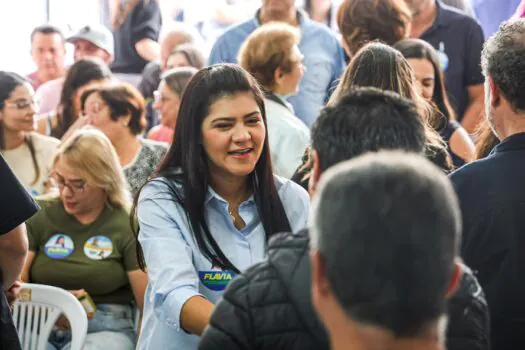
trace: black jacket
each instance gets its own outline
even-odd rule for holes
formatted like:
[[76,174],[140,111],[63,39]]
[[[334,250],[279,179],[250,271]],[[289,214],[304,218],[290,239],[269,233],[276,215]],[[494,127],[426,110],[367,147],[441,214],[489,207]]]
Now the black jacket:
[[466,165],[450,175],[459,200],[463,219],[462,256],[466,264],[476,272],[477,279],[485,292],[491,315],[491,345],[494,350],[525,350],[525,281],[523,277],[525,272],[525,257],[523,251],[523,242],[525,242],[525,161],[525,132],[510,136],[497,145],[487,158]]
[[[246,349],[291,350],[321,350],[330,348],[327,334],[311,305],[310,282],[309,241],[307,230],[294,235],[288,234],[280,234],[270,242],[267,260],[254,266],[232,281],[211,317],[210,325],[206,330],[199,345],[199,350]],[[467,267],[458,293],[452,298],[450,327],[448,334],[448,350],[489,349],[488,340],[488,312],[483,293],[476,280]]]

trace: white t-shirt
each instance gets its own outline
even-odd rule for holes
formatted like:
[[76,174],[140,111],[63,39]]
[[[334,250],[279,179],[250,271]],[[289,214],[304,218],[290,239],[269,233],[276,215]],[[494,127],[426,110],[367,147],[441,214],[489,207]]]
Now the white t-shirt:
[[33,142],[36,160],[39,167],[39,178],[35,181],[36,172],[29,147],[26,143],[14,149],[1,151],[6,161],[19,180],[32,196],[43,194],[44,188],[44,184],[48,177],[51,170],[53,158],[60,141],[51,137],[41,135],[35,132],[30,132],[30,136]]

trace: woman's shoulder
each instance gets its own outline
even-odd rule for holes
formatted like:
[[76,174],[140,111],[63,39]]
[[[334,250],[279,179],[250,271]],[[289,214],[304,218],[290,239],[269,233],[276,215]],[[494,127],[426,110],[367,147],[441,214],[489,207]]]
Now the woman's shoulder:
[[277,128],[280,130],[286,129],[287,132],[291,130],[296,133],[304,135],[309,138],[310,133],[310,129],[296,116],[289,110],[285,107],[271,100],[267,99],[265,101],[267,108],[266,112],[267,122],[270,128]]
[[50,136],[46,136],[36,132],[31,132],[30,134],[31,138],[34,143],[36,148],[41,149],[55,149],[59,146],[60,142],[60,140]]
[[41,209],[28,221],[33,223],[37,222],[41,223],[47,220],[54,220],[51,218],[60,218],[65,212],[60,198],[55,195],[47,194],[34,197],[35,201]]
[[34,197],[36,203],[40,206],[41,210],[43,210],[61,206],[61,201],[57,194],[53,193],[55,194],[46,194]]
[[278,176],[274,176],[277,190],[282,204],[289,221],[292,233],[302,229],[306,226],[310,207],[310,199],[306,190],[292,181]]
[[175,172],[174,170],[172,174],[165,174],[165,176],[160,176],[152,179],[147,182],[142,188],[140,192],[139,198],[139,202],[147,200],[173,200],[175,196],[183,196],[183,188],[181,180],[177,178],[180,173]]
[[158,155],[162,156],[167,152],[168,148],[169,145],[167,143],[143,138],[142,140],[141,138],[141,143],[144,151]]

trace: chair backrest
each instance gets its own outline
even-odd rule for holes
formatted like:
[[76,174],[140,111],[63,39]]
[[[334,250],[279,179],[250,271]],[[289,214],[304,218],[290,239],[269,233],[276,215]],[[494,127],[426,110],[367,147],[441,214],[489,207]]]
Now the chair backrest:
[[59,316],[63,313],[70,323],[72,335],[71,350],[81,350],[86,337],[88,324],[86,313],[83,307],[76,297],[67,291],[60,288],[44,285],[26,283],[22,285],[22,290],[20,294],[20,299],[15,303],[13,313],[13,318],[24,350],[45,350],[50,334]]

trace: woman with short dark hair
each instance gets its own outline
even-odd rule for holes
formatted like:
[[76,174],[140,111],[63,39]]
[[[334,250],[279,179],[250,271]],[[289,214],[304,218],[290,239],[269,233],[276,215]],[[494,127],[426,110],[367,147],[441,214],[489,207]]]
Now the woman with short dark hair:
[[115,148],[127,179],[132,194],[135,195],[141,187],[153,173],[167,151],[167,144],[145,139],[141,136],[146,126],[145,111],[145,102],[138,90],[128,83],[116,83],[90,89],[84,92],[81,98],[81,107],[86,123],[99,129],[106,134]]
[[87,58],[78,60],[69,69],[64,82],[60,98],[60,103],[57,110],[41,115],[38,119],[37,130],[44,135],[50,135],[59,139],[65,139],[78,128],[83,126],[83,121],[78,119],[81,111],[80,104],[80,97],[85,90],[96,85],[105,83],[110,81],[112,74],[108,67],[99,58]]
[[393,45],[398,41],[408,37],[411,20],[411,12],[404,0],[344,0],[341,4],[337,13],[337,21],[342,38],[342,44],[348,57],[353,57],[359,49],[369,42],[374,41],[380,41],[388,45]]

